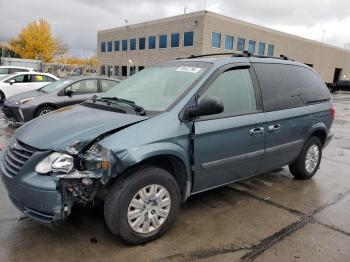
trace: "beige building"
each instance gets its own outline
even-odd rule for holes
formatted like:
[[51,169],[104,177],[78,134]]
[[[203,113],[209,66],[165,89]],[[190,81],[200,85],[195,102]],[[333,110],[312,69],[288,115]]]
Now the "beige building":
[[98,58],[101,74],[109,75],[119,78],[128,76],[149,66],[178,58],[183,58],[193,55],[247,50],[258,55],[279,56],[283,54],[291,59],[305,63],[315,68],[327,83],[342,79],[350,79],[350,53],[343,49],[264,27],[242,21],[207,11],[200,11],[162,19],[100,31],[97,33]]

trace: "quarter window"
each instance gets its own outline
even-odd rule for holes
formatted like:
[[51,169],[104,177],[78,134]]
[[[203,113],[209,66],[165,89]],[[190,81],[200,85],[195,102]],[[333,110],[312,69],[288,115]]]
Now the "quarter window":
[[225,41],[225,49],[233,50],[231,49],[233,49],[233,42],[234,40],[233,36],[227,35],[226,34]]
[[221,34],[217,32],[212,32],[212,47],[216,48],[220,48],[221,44]]
[[150,36],[149,39],[148,48],[151,49],[155,49],[156,45],[156,37],[154,36]]
[[256,41],[252,40],[249,40],[248,49],[249,52],[253,54],[255,53],[255,49]]
[[244,51],[245,43],[245,39],[241,38],[238,38],[237,47],[237,51]]
[[174,33],[172,34],[171,35],[171,46],[172,48],[177,47],[179,47],[179,33]]
[[193,46],[193,42],[194,32],[192,31],[190,32],[185,32],[184,35],[184,46]]
[[160,35],[159,38],[159,48],[166,48],[167,46],[167,35]]
[[224,106],[224,112],[216,116],[221,116],[238,115],[252,113],[257,111],[255,93],[253,85],[249,71],[249,69],[234,69],[226,71],[219,76],[210,86],[199,99],[199,101],[205,97],[218,97],[222,99]]

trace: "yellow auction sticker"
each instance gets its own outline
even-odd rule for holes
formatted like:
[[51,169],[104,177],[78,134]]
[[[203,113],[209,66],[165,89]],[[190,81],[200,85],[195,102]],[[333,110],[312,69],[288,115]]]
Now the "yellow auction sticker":
[[43,80],[43,76],[39,75],[37,75],[36,78],[37,81],[42,81]]

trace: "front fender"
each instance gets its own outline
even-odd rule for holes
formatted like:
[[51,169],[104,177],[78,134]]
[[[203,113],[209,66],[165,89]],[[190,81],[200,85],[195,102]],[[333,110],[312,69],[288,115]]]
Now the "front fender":
[[151,157],[168,155],[176,157],[182,161],[186,167],[186,169],[190,170],[190,162],[189,153],[182,147],[176,144],[168,142],[163,142],[159,143],[154,143],[145,145],[141,147],[133,148],[123,152],[120,156],[120,153],[118,156],[124,168],[127,168],[139,163]]

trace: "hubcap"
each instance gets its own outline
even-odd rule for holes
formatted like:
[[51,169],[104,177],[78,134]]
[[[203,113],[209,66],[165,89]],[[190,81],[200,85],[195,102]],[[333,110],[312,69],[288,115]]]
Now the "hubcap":
[[137,233],[150,233],[158,229],[166,220],[169,214],[171,206],[171,200],[169,192],[162,186],[153,184],[144,187],[136,193],[130,202],[128,208],[127,217],[129,226]]
[[308,150],[306,156],[305,163],[305,167],[308,173],[312,173],[315,169],[318,163],[319,159],[319,149],[317,145],[312,145]]
[[44,109],[46,110],[41,111],[39,115],[40,116],[50,113],[52,110],[48,109]]

